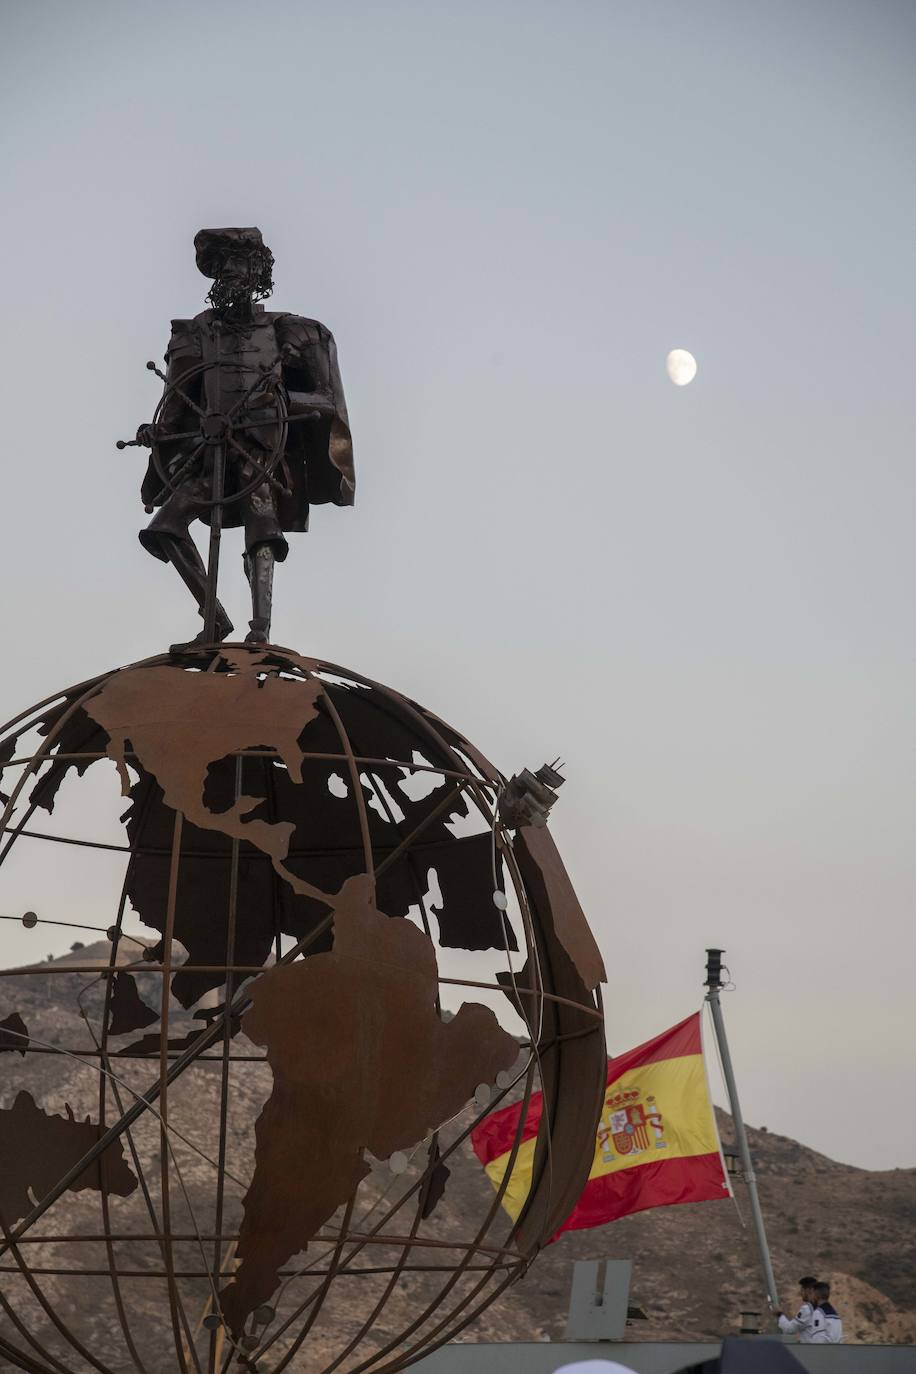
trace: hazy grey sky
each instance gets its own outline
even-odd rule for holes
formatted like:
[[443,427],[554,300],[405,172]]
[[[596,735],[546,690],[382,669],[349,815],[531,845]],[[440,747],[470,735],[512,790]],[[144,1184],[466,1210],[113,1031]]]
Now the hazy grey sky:
[[[160,388],[143,363],[164,350],[170,319],[203,307],[191,240],[199,226],[259,223],[277,258],[275,306],[322,318],[336,333],[355,440],[359,486],[355,511],[320,508],[277,579],[275,638],[396,685],[458,725],[506,772],[562,754],[569,773],[553,827],[606,956],[609,1045],[620,1051],[673,1023],[700,1003],[705,944],[723,944],[738,988],[725,1007],[747,1117],[863,1167],[916,1166],[916,1100],[912,1094],[915,867],[913,437],[916,10],[903,0],[659,3],[288,3],[6,1],[0,22],[5,410],[2,717],[61,686],[161,648],[198,627],[179,579],[138,545],[140,457],[113,447],[150,416]],[[70,942],[3,923],[0,938],[10,964]],[[676,345],[696,353],[700,375],[686,390],[668,383],[663,358]],[[240,562],[229,546],[225,597],[238,626],[247,618]]]

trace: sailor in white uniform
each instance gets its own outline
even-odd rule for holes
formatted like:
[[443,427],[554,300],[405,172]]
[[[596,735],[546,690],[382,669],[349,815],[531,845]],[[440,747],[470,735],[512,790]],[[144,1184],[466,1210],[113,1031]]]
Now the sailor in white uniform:
[[828,1344],[842,1343],[843,1337],[842,1320],[834,1307],[830,1304],[830,1284],[822,1281],[817,1284],[815,1289],[816,1313],[821,1316],[823,1324],[818,1334],[817,1343]]
[[817,1306],[816,1290],[818,1281],[813,1276],[804,1276],[799,1281],[799,1287],[802,1303],[795,1317],[787,1318],[782,1312],[776,1312],[780,1332],[784,1334],[797,1334],[799,1343],[806,1344],[821,1343],[825,1328],[824,1317]]

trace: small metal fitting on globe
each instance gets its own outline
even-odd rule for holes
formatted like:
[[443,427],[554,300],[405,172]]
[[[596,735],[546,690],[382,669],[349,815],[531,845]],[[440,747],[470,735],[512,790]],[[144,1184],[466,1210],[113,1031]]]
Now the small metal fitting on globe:
[[109,926],[106,931],[106,938],[113,943],[118,937],[119,932],[116,926]]
[[389,1157],[389,1167],[391,1172],[396,1175],[403,1174],[407,1169],[409,1161],[407,1155],[401,1151],[396,1151]]
[[508,907],[508,900],[506,894],[500,890],[495,890],[492,898],[494,906],[501,911],[506,911]]
[[500,1070],[496,1078],[496,1086],[501,1090],[505,1090],[512,1086],[513,1078],[512,1073],[506,1070]]
[[34,928],[38,922],[37,914],[33,911],[28,911],[22,915],[22,922],[23,926],[29,929]]
[[241,1338],[240,1343],[242,1349],[249,1351],[257,1349],[260,1342],[258,1337],[253,1334],[247,1334]]
[[202,1325],[206,1329],[211,1331],[219,1329],[223,1324],[221,1316],[215,1313],[211,1313],[204,1317]]
[[564,784],[564,779],[558,768],[562,766],[557,758],[553,763],[544,765],[534,773],[526,768],[509,780],[499,797],[498,810],[501,821],[508,829],[516,829],[526,826],[542,827],[546,825],[550,810],[557,800],[557,789]]
[[275,1310],[270,1306],[265,1304],[256,1308],[253,1314],[253,1318],[256,1324],[261,1325],[265,1325],[271,1323],[275,1317]]
[[481,1107],[486,1106],[489,1102],[491,1098],[491,1089],[489,1085],[485,1083],[480,1083],[475,1090],[474,1099],[477,1105]]
[[158,961],[158,956],[154,946],[146,946],[142,952],[142,959],[147,962],[153,963]]

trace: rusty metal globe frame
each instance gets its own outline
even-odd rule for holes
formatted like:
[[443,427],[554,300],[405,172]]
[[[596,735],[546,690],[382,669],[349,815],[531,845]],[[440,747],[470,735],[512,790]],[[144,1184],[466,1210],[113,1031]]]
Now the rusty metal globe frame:
[[[41,1043],[32,1036],[26,1052],[69,1056],[98,1078],[99,1157],[109,1138],[127,1145],[140,1185],[149,1227],[143,1232],[125,1230],[104,1186],[97,1191],[103,1264],[79,1268],[86,1241],[45,1229],[66,1213],[71,1194],[59,1179],[18,1222],[1,1216],[0,1301],[8,1335],[0,1333],[0,1356],[31,1374],[64,1374],[93,1368],[103,1374],[171,1368],[213,1374],[234,1361],[265,1374],[300,1367],[298,1359],[333,1287],[372,1272],[382,1289],[364,1308],[357,1329],[326,1362],[308,1361],[310,1371],[374,1374],[403,1368],[455,1336],[522,1273],[567,1217],[589,1170],[606,1065],[599,977],[584,942],[571,888],[552,857],[537,859],[548,832],[510,833],[497,811],[505,778],[456,731],[401,694],[347,669],[277,649],[232,645],[162,655],[87,680],[24,711],[0,730],[0,771],[20,769],[0,821],[0,870],[15,846],[29,839],[110,851],[120,847],[34,828],[34,814],[46,780],[109,755],[96,737],[61,754],[86,705],[119,674],[163,667],[210,672],[234,672],[249,654],[259,673],[315,684],[340,751],[304,752],[305,768],[332,759],[346,771],[362,837],[364,870],[377,878],[420,846],[430,811],[413,835],[389,813],[397,844],[379,852],[364,777],[441,775],[445,795],[435,814],[446,816],[450,800],[465,797],[484,826],[514,899],[525,955],[525,973],[513,973],[508,943],[502,980],[438,979],[504,994],[528,1026],[527,1062],[509,1083],[502,1074],[488,1102],[469,1108],[447,1144],[437,1129],[422,1143],[426,1158],[392,1203],[383,1200],[380,1214],[358,1220],[355,1194],[338,1225],[325,1226],[302,1262],[284,1271],[282,1322],[276,1304],[255,1314],[242,1337],[234,1340],[219,1324],[215,1297],[237,1230],[224,1228],[227,1124],[231,1117],[235,1018],[246,1008],[246,980],[264,971],[264,964],[236,964],[231,936],[236,913],[228,912],[226,958],[199,970],[224,979],[232,1000],[182,1051],[168,1047],[175,895],[186,855],[177,823],[167,861],[171,877],[160,959],[124,959],[129,882],[142,851],[142,834],[124,849],[125,875],[115,920],[107,969],[73,962],[59,966],[74,978],[100,980],[105,990],[97,1029],[84,1014],[94,1045]],[[523,1108],[504,1172],[482,1219],[461,1239],[436,1239],[431,1188],[476,1123],[497,1105],[520,1098]],[[214,1132],[212,1209],[202,1229],[176,1167],[179,1123],[169,1115],[170,1096],[178,1076],[203,1064],[221,1080]],[[154,1065],[151,1081],[139,1092],[108,1040],[115,975],[126,970],[160,986],[161,1019],[156,1050],[135,1056]],[[121,1355],[112,1364],[60,1315],[45,1280],[56,1290],[82,1273],[106,1290],[120,1328]],[[349,691],[413,734],[428,763],[360,751],[340,708]],[[119,1260],[118,1247],[142,1234],[151,1259],[143,1281],[162,1293],[164,1343],[159,1353],[141,1349],[132,1331],[129,1291],[140,1279]],[[522,1141],[523,1111],[538,1084],[544,1096],[531,1191],[517,1222],[509,1223],[499,1208]],[[399,1283],[419,1274],[436,1289],[397,1335],[368,1351],[364,1344]],[[281,913],[275,908],[273,959],[279,965],[304,958],[333,921],[333,913],[288,949],[281,948]],[[135,1125],[149,1113],[160,1121],[161,1160],[155,1176],[140,1154]],[[275,751],[248,747],[233,752],[237,797],[243,768],[261,772],[267,796]],[[44,1235],[67,1247],[74,1260],[42,1272],[28,1260],[28,1248]],[[20,981],[60,975],[38,964],[0,974],[1,1011],[9,1009]],[[174,1201],[183,1191],[197,1238],[174,1225]],[[12,1287],[24,1293],[51,1335],[39,1332],[13,1300]],[[16,741],[39,726],[44,736],[37,749],[18,755]],[[424,896],[421,883],[415,892],[424,930],[438,948]],[[238,892],[240,844],[232,842],[229,892]],[[202,1284],[212,1296],[201,1318],[194,1314]],[[189,1243],[197,1245],[198,1264],[186,1262]],[[371,1262],[375,1247],[382,1257],[394,1249],[393,1261]]]

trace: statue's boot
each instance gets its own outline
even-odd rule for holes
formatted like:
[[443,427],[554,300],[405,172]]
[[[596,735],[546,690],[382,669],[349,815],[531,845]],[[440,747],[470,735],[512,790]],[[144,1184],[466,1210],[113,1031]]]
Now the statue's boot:
[[252,602],[252,616],[249,633],[245,636],[245,642],[253,644],[269,644],[272,610],[272,595],[275,554],[273,546],[267,542],[256,545],[251,552],[244,555],[244,567],[250,585]]
[[[207,574],[202,558],[192,539],[180,539],[169,536],[160,536],[161,548],[177,571],[197,602],[200,615],[204,616],[207,586]],[[221,603],[217,600],[215,631],[211,638],[204,629],[188,643],[171,646],[176,651],[195,645],[223,641],[232,631],[233,625]]]

